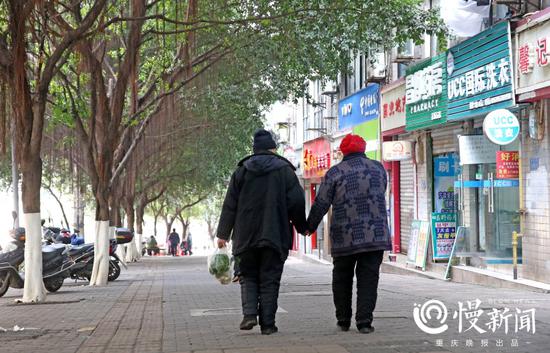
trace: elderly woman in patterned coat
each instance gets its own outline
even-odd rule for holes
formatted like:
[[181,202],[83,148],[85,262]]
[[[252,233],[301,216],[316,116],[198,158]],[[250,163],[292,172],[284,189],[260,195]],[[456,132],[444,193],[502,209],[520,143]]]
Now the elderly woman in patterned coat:
[[352,294],[354,271],[357,277],[357,311],[355,316],[357,329],[362,333],[372,333],[373,313],[376,303],[380,267],[384,251],[391,249],[391,239],[388,226],[385,197],[387,182],[387,174],[381,163],[366,157],[365,153],[366,143],[360,136],[349,134],[343,140],[340,147],[344,157],[342,162],[332,167],[326,174],[310,212],[308,219],[309,232],[314,232],[331,205],[333,209],[330,228],[331,250],[333,261],[333,280],[332,284],[334,301],[336,309],[337,327],[343,331],[348,331],[351,324],[352,312]]

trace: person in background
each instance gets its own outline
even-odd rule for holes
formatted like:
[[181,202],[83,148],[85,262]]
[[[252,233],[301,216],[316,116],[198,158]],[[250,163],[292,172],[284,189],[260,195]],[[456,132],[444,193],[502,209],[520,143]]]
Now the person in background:
[[189,231],[187,236],[186,245],[187,252],[190,256],[191,255],[193,254],[192,249],[192,236],[190,231]]
[[180,238],[179,235],[174,228],[170,234],[169,235],[168,240],[170,248],[170,253],[172,256],[176,256],[177,254],[177,249],[180,242]]
[[159,253],[159,250],[157,241],[154,235],[151,235],[148,241],[146,246],[148,255],[151,256]]
[[331,205],[332,213],[330,232],[333,262],[333,275],[332,282],[333,298],[336,309],[337,327],[344,331],[348,331],[351,325],[352,309],[352,295],[354,271],[357,279],[357,309],[355,317],[357,329],[362,333],[369,333],[373,331],[373,313],[376,303],[380,268],[385,250],[391,250],[391,239],[388,226],[385,196],[387,184],[387,174],[381,163],[365,156],[366,141],[358,135],[349,134],[342,140],[340,148],[344,156],[343,161],[328,170],[318,192],[308,218],[308,228],[310,233],[314,232]]
[[233,243],[233,253],[238,263],[238,279],[241,286],[241,295],[243,314],[243,319],[240,325],[240,330],[250,330],[258,324],[258,315],[262,335],[269,335],[278,332],[275,320],[281,277],[285,261],[292,246],[292,225],[301,233],[306,232],[304,192],[300,185],[293,165],[286,159],[276,154],[276,142],[268,131],[261,129],[254,134],[253,150],[254,154],[241,160],[231,178],[223,205],[217,232],[219,248],[223,248],[230,239]]

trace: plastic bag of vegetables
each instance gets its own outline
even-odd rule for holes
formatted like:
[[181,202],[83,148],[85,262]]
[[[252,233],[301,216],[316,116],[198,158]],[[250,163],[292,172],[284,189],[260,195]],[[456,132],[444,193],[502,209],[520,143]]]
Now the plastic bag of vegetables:
[[221,284],[227,284],[231,283],[232,275],[232,258],[226,246],[222,248],[217,248],[214,253],[209,256],[207,262],[209,273],[213,275]]

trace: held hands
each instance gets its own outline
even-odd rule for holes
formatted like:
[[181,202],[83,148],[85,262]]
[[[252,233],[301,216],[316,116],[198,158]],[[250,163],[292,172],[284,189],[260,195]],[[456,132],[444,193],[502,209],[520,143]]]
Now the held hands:
[[223,239],[218,239],[217,243],[218,247],[218,248],[222,248],[227,246],[227,241]]

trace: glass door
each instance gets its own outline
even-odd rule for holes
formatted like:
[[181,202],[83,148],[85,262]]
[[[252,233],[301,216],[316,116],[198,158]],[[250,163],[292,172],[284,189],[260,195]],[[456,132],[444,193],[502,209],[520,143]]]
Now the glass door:
[[[517,165],[518,161],[518,142],[507,146],[502,146],[501,151],[497,152],[497,162],[463,166],[461,172],[455,185],[458,189],[459,209],[461,224],[469,227],[471,238],[467,243],[469,252],[477,253],[486,258],[486,262],[499,263],[511,263],[512,251],[512,233],[520,230],[519,203],[519,185]],[[521,257],[521,244],[518,248],[518,253]]]

